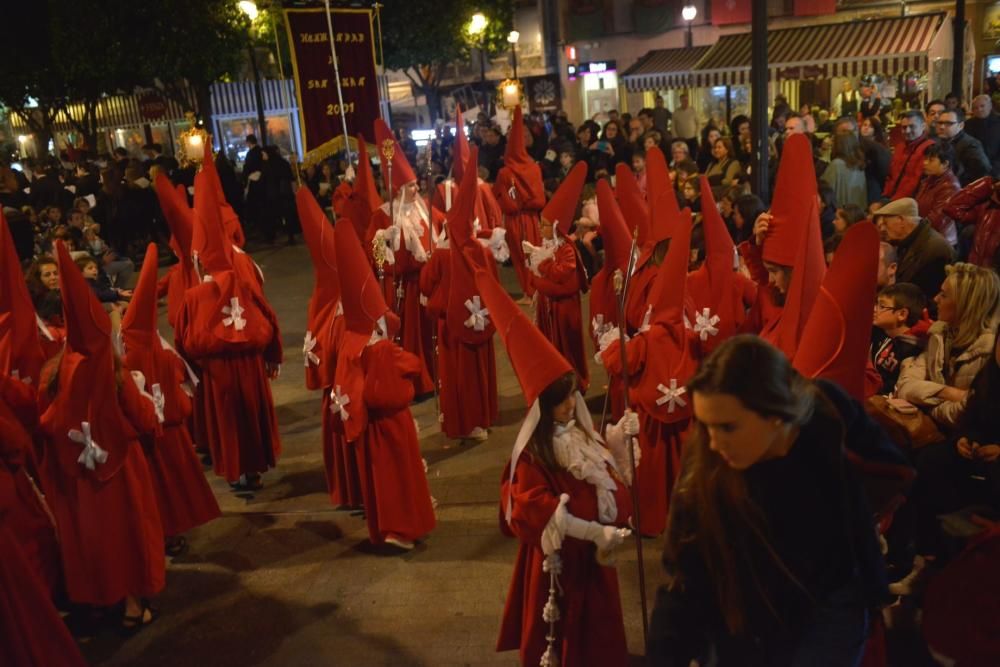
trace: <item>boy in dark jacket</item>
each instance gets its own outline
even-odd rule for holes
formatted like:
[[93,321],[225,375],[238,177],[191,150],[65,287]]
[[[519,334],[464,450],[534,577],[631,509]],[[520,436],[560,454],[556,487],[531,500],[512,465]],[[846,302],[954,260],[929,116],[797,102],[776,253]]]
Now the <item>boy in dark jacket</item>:
[[873,314],[872,339],[870,353],[872,362],[882,378],[882,391],[889,394],[895,387],[903,360],[918,355],[922,349],[927,330],[931,323],[926,316],[925,306],[926,300],[920,288],[910,283],[898,283],[884,288],[879,292]]

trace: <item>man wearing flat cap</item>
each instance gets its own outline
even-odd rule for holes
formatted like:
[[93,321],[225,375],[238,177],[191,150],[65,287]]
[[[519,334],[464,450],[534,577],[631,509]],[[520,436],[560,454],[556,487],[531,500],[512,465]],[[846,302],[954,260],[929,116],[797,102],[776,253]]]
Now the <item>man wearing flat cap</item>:
[[907,282],[917,284],[927,297],[928,303],[933,305],[933,298],[938,292],[945,277],[945,266],[954,261],[954,251],[942,235],[932,228],[929,221],[920,217],[917,202],[911,198],[900,198],[878,209],[872,216],[883,239],[893,245],[897,251],[896,282]]

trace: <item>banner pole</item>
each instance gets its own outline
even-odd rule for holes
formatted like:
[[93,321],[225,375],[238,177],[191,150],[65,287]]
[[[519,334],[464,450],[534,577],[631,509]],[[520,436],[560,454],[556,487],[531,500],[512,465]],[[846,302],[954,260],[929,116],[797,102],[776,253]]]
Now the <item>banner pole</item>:
[[354,162],[350,149],[349,138],[346,117],[346,110],[344,105],[339,68],[338,59],[335,49],[335,35],[333,30],[332,17],[329,0],[324,0],[332,60],[334,69],[337,92],[344,139],[344,149],[347,155],[349,164],[353,166]]
[[381,18],[381,9],[383,5],[377,1],[372,3],[376,16],[379,57],[379,62],[381,69],[381,73],[379,76],[379,86],[380,100],[379,109],[380,117],[391,125],[391,120],[386,112],[386,108],[388,104],[389,98],[388,81],[387,81],[383,47],[383,42]]

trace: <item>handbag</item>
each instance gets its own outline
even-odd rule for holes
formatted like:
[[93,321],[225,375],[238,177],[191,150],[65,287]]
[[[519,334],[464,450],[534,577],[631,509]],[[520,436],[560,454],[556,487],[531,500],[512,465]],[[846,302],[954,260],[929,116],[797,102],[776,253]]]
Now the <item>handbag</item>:
[[922,411],[918,410],[912,414],[905,414],[893,408],[886,396],[874,395],[865,401],[866,412],[882,426],[893,441],[903,449],[920,449],[929,445],[945,441],[946,437],[941,432],[932,418]]

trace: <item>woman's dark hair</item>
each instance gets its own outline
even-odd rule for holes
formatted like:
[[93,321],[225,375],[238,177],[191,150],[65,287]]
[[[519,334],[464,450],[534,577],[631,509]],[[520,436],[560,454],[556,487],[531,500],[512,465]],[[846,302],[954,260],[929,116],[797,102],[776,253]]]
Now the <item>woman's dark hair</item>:
[[739,128],[742,124],[751,122],[749,117],[745,115],[741,114],[734,117],[730,122],[731,136],[735,137],[739,137]]
[[58,267],[57,261],[51,255],[39,255],[30,264],[25,274],[25,280],[27,284],[29,292],[36,304],[37,309],[37,301],[46,293],[50,291],[41,281],[41,268],[46,265],[54,265]]
[[706,150],[710,152],[712,147],[708,140],[709,132],[715,131],[722,135],[721,131],[713,122],[709,122],[701,131],[700,136],[700,144],[701,150]]
[[738,212],[744,223],[742,228],[738,230],[741,238],[733,240],[737,243],[747,239],[752,235],[753,226],[758,217],[767,210],[761,199],[753,194],[743,194],[736,199],[734,203],[734,209]]
[[545,467],[551,470],[558,470],[560,466],[556,460],[552,444],[555,425],[554,420],[554,408],[564,401],[575,388],[576,382],[575,374],[571,372],[562,376],[553,382],[543,391],[539,395],[540,419],[525,449],[539,460]]
[[846,222],[848,227],[860,222],[866,218],[866,213],[861,207],[856,204],[851,203],[847,203],[837,209],[837,212],[840,216]]
[[873,130],[873,140],[882,145],[887,147],[887,141],[884,127],[878,117],[873,116],[865,119],[870,123]]
[[618,129],[615,139],[622,136],[623,129],[619,121],[615,120],[608,120],[601,131],[600,136],[601,140],[610,140],[606,135],[608,126],[613,125]]
[[849,169],[864,169],[866,163],[864,153],[861,148],[858,138],[853,132],[849,133],[842,132],[834,134],[831,155],[831,159],[841,158],[844,162]]
[[[696,422],[684,447],[682,469],[672,500],[663,561],[675,569],[670,587],[684,586],[684,572],[675,570],[683,550],[692,547],[697,549],[713,583],[719,608],[730,634],[739,635],[747,630],[749,601],[758,597],[779,620],[779,613],[770,602],[772,592],[765,589],[754,562],[745,555],[753,550],[763,549],[772,563],[797,587],[802,587],[768,541],[766,519],[750,497],[743,472],[732,468],[710,448],[708,434],[703,425]],[[814,384],[799,374],[781,351],[754,335],[740,335],[725,341],[705,361],[687,385],[689,394],[729,395],[740,401],[744,407],[765,418],[775,418],[785,423],[800,426],[810,421],[819,407],[831,409]],[[740,576],[749,570],[750,578]]]
[[938,139],[933,142],[926,150],[924,154],[925,158],[937,157],[943,163],[948,163],[950,169],[955,166],[955,152],[950,142]]

